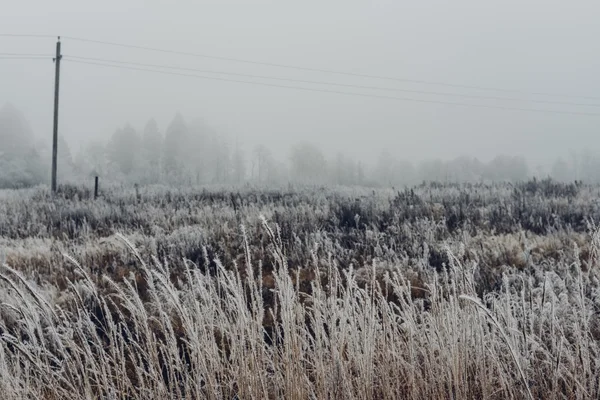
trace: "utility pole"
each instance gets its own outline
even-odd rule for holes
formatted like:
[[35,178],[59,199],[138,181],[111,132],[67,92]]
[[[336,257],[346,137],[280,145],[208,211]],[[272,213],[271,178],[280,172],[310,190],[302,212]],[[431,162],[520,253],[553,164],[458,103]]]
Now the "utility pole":
[[53,139],[52,168],[51,188],[53,193],[55,193],[57,189],[57,174],[58,130],[58,119],[59,97],[60,66],[60,62],[62,57],[61,52],[61,45],[60,38],[59,36],[56,45],[56,57],[54,58],[55,66],[55,82],[54,105]]

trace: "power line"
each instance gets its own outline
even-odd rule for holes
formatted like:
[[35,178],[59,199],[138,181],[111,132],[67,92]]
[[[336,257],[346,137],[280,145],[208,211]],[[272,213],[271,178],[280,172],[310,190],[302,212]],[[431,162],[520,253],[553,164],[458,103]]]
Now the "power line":
[[494,109],[558,114],[580,115],[591,116],[600,116],[600,113],[596,113],[569,111],[538,109],[534,109],[474,104],[452,102],[437,100],[429,100],[369,94],[354,92],[348,92],[324,89],[308,88],[304,87],[272,84],[268,83],[247,81],[198,75],[180,73],[167,71],[155,70],[133,67],[87,61],[82,61],[70,59],[65,60],[70,62],[76,63],[93,65],[138,71],[152,72],[162,74],[187,77],[192,77],[202,79],[264,86],[291,89],[307,91],[320,92],[356,96],[414,102],[469,107]]
[[53,55],[45,54],[35,54],[17,53],[0,53],[0,56],[4,56],[6,57],[13,56],[20,57],[18,56],[31,57],[53,57]]
[[533,103],[596,107],[600,107],[600,104],[578,103],[528,99],[509,97],[504,97],[477,95],[472,95],[453,93],[417,90],[360,85],[347,84],[319,81],[273,77],[272,76],[258,75],[209,70],[152,64],[122,61],[97,58],[74,56],[65,56],[63,57],[72,59],[90,61],[95,61],[125,65],[129,65],[153,68],[169,69],[205,73],[226,75],[291,82],[344,87],[374,90],[409,93],[455,97],[463,98],[492,100],[529,102]]
[[45,60],[51,58],[51,56],[32,56],[26,55],[22,56],[10,55],[8,56],[0,55],[0,58],[3,59],[34,59]]
[[50,35],[30,34],[12,34],[0,33],[0,37],[18,37],[27,38],[25,37],[34,38],[55,38],[58,37],[54,35]]
[[600,97],[588,96],[579,96],[553,93],[533,92],[527,92],[518,90],[471,85],[459,84],[435,81],[420,80],[356,73],[324,69],[265,62],[247,60],[243,59],[210,55],[206,54],[186,52],[134,45],[89,39],[69,36],[63,36],[64,39],[83,42],[107,45],[119,47],[173,54],[227,61],[281,68],[349,76],[365,78],[422,84],[444,86],[457,88],[525,94],[540,96],[547,96],[577,98],[592,100],[600,100]]
[[7,60],[41,60],[48,59],[53,57],[52,55],[42,54],[37,54],[15,53],[0,53],[0,59]]
[[0,59],[7,60],[44,60],[48,58],[49,57],[30,56],[24,56],[20,57],[12,56],[0,56]]
[[[158,52],[206,58],[234,62],[268,66],[273,67],[324,73],[357,77],[420,84],[444,86],[458,88],[511,93],[527,95],[577,98],[591,100],[600,100],[600,97],[541,92],[528,92],[519,90],[481,86],[459,84],[444,82],[391,77],[379,75],[364,74],[333,70],[298,66],[283,64],[264,62],[228,57],[223,57],[205,54],[187,52],[170,50],[105,41],[96,40],[70,36],[63,36],[64,39],[76,41],[108,45],[113,46]],[[56,35],[34,34],[4,34],[0,33],[0,37],[20,37],[43,38],[56,38]]]

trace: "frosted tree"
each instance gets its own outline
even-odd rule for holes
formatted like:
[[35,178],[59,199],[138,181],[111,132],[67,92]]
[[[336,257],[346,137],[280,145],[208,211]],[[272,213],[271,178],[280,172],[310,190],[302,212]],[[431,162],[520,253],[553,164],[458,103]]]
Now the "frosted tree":
[[357,184],[361,185],[364,184],[365,180],[365,169],[363,164],[359,161],[356,166],[356,172],[357,180]]
[[486,169],[487,171],[487,178],[496,181],[513,181],[511,182],[521,181],[527,179],[528,173],[528,167],[524,157],[514,157],[503,155],[501,155],[494,158],[488,165]]
[[352,185],[359,184],[359,165],[352,159],[341,153],[338,153],[333,164],[331,175],[331,181],[337,184],[342,185]]
[[221,183],[228,182],[230,178],[232,170],[232,165],[230,151],[229,146],[225,139],[219,136],[216,141],[214,150],[215,158],[215,173],[214,182]]
[[465,156],[461,156],[447,163],[448,177],[451,182],[476,182],[482,180],[482,173],[484,166],[478,159]]
[[58,137],[57,167],[57,174],[59,179],[69,180],[74,177],[75,169],[75,165],[69,144],[61,134]]
[[74,161],[77,172],[82,175],[95,176],[106,176],[108,173],[108,166],[109,162],[106,147],[102,142],[96,141],[90,141],[85,147],[81,148],[76,156]]
[[187,125],[181,115],[178,112],[168,127],[165,135],[164,150],[164,169],[166,174],[174,178],[176,177],[180,179],[184,176],[186,162],[190,161],[186,159],[191,155],[189,149],[187,148],[189,137]]
[[392,185],[394,180],[394,165],[396,161],[392,155],[387,151],[382,151],[379,157],[374,171],[376,180],[381,184],[386,185]]
[[339,185],[345,184],[345,158],[342,153],[338,153],[336,156],[335,162],[332,173],[332,178],[335,183]]
[[413,164],[408,161],[395,159],[388,151],[383,151],[380,155],[375,167],[374,174],[375,181],[380,184],[389,186],[408,185],[416,183],[417,179],[417,173]]
[[127,124],[124,128],[117,130],[113,135],[108,146],[109,160],[116,166],[118,170],[125,175],[129,175],[133,173],[135,167],[139,157],[140,139],[138,135],[131,125]]
[[24,115],[11,104],[5,104],[0,110],[0,142],[2,145],[0,149],[4,156],[19,157],[23,156],[33,147],[34,135]]
[[554,162],[551,172],[551,177],[555,180],[562,182],[566,182],[572,180],[573,176],[571,169],[568,164],[564,159],[560,158]]
[[442,161],[438,159],[439,160],[432,160],[421,162],[419,165],[417,174],[420,181],[437,182],[443,182],[447,181],[448,177],[448,172],[445,165]]
[[585,149],[587,150],[582,151],[579,157],[579,164],[580,178],[586,181],[595,183],[600,181],[600,163],[597,155],[590,149]]
[[394,177],[393,181],[395,185],[412,185],[417,183],[417,175],[416,170],[412,163],[408,161],[404,160],[399,160],[394,163],[393,173]]
[[236,183],[242,183],[246,178],[246,156],[244,151],[237,142],[235,148],[233,155],[232,165],[233,169],[233,177]]
[[162,163],[162,150],[164,141],[162,135],[159,130],[156,122],[154,119],[150,119],[145,126],[142,137],[143,162],[146,178],[151,181],[155,182],[160,180],[160,175]]
[[22,187],[42,183],[45,179],[45,173],[43,172],[42,159],[34,144],[34,138],[33,133],[27,121],[21,112],[12,105],[8,104],[0,109],[0,187]]
[[262,145],[258,145],[254,151],[254,161],[252,170],[253,174],[256,178],[259,183],[267,181],[270,174],[270,171],[273,167],[273,157],[271,151],[266,146]]
[[302,142],[294,146],[291,151],[291,173],[293,178],[297,181],[315,183],[321,183],[325,180],[326,176],[324,172],[327,170],[327,164],[324,155],[317,147],[310,143],[306,142]]

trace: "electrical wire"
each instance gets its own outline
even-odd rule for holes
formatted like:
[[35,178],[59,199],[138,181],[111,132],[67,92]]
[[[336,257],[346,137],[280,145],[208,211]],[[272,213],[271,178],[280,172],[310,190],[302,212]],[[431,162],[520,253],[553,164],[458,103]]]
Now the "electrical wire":
[[195,72],[226,75],[291,82],[344,87],[374,90],[409,93],[444,96],[474,99],[478,99],[508,101],[516,101],[545,104],[552,104],[576,106],[600,107],[600,104],[578,103],[555,101],[527,99],[518,98],[477,95],[472,95],[442,92],[416,90],[360,85],[347,84],[319,81],[275,77],[269,76],[238,73],[190,68],[133,62],[87,57],[63,55],[65,57],[78,60],[93,61],[97,61],[105,63],[110,63],[154,68],[169,69]]
[[16,53],[0,53],[0,56],[7,57],[15,56],[18,57],[22,56],[25,57],[53,57],[53,55],[43,54],[36,54]]
[[[459,84],[444,82],[401,78],[378,75],[356,73],[326,69],[314,68],[248,60],[229,57],[223,57],[205,54],[170,50],[105,41],[96,40],[72,36],[63,36],[62,38],[75,41],[99,44],[150,51],[206,58],[234,62],[251,64],[282,68],[349,76],[374,79],[413,83],[418,84],[433,85],[487,91],[494,91],[527,95],[560,97],[585,99],[590,100],[600,100],[600,97],[594,96],[587,96],[540,92],[528,92],[519,90],[470,85]],[[36,34],[20,34],[0,33],[0,37],[60,38],[56,35]],[[566,104],[568,103],[549,102],[545,102],[549,104]],[[588,106],[588,104],[578,104],[574,103],[573,105],[577,105]],[[449,95],[451,94],[431,93],[442,95]],[[467,97],[467,95],[462,95],[460,97]],[[540,100],[535,102],[544,102]]]
[[21,37],[26,38],[24,37],[37,38],[56,38],[58,37],[54,35],[50,35],[30,34],[14,34],[0,33],[0,37]]
[[383,80],[442,86],[458,88],[511,93],[516,93],[528,95],[561,97],[576,98],[592,100],[600,100],[600,97],[588,96],[579,96],[553,93],[533,92],[527,92],[518,90],[469,85],[435,81],[420,80],[356,73],[324,69],[305,67],[274,63],[247,60],[243,59],[210,55],[206,54],[186,52],[134,45],[69,36],[64,36],[61,38],[70,40],[91,43],[156,52],[212,59],[226,61],[250,64],[315,72]]
[[26,56],[22,57],[8,56],[9,57],[4,56],[0,56],[0,59],[5,60],[45,60],[49,58],[47,57],[38,57]]
[[282,85],[260,82],[256,82],[232,79],[213,77],[198,75],[156,70],[133,67],[87,61],[81,61],[67,58],[66,62],[85,64],[129,70],[149,72],[176,76],[191,77],[202,79],[255,85],[280,88],[308,91],[338,94],[353,96],[387,99],[401,101],[425,103],[480,108],[533,112],[555,114],[582,115],[589,116],[600,116],[600,113],[539,109],[498,106],[475,104],[461,103],[437,100],[430,100],[370,94],[323,89],[310,88],[295,86]]

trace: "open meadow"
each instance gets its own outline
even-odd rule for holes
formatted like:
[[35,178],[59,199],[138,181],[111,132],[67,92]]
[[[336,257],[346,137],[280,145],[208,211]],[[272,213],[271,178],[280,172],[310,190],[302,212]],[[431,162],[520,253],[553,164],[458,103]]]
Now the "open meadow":
[[287,187],[283,189],[225,188],[105,187],[98,199],[85,187],[63,186],[54,198],[47,188],[0,191],[0,394],[1,399],[357,399],[600,399],[600,229],[600,186],[531,181],[517,184],[428,184],[405,189]]

